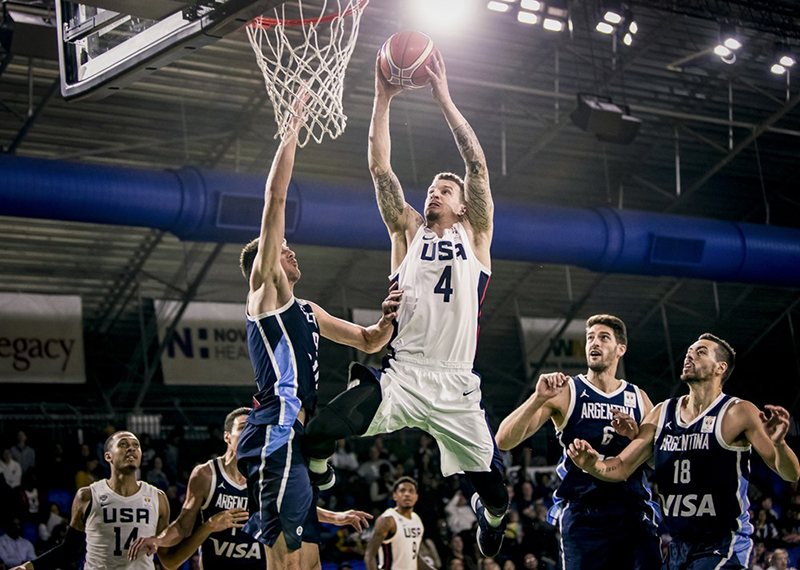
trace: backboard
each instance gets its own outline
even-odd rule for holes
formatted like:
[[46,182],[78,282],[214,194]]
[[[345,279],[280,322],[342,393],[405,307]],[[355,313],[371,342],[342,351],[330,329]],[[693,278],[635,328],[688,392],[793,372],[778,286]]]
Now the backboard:
[[102,98],[152,72],[242,27],[253,18],[282,3],[287,0],[84,0],[80,3],[63,0],[56,0],[59,58],[61,73],[61,91],[64,99]]

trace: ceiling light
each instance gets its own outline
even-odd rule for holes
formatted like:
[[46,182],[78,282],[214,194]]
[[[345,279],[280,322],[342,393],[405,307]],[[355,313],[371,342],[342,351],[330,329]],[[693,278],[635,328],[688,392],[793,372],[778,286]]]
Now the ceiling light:
[[606,22],[599,22],[596,26],[596,30],[601,33],[606,34],[612,34],[615,28],[610,24]]
[[545,18],[543,21],[543,28],[549,31],[559,32],[563,31],[564,27],[564,23],[560,20],[555,19],[551,18]]
[[719,40],[719,44],[723,45],[729,49],[735,51],[742,47],[741,37],[737,32],[736,27],[732,24],[726,22],[720,24]]
[[521,8],[532,11],[537,11],[541,10],[542,4],[537,0],[521,0]]
[[782,66],[785,67],[792,67],[796,62],[793,56],[786,54],[781,56],[778,63]]
[[509,4],[501,1],[496,0],[492,0],[487,4],[487,8],[492,11],[501,12],[507,12],[510,8]]
[[630,33],[626,33],[623,38],[623,43],[627,46],[631,46],[633,41],[633,37]]
[[538,23],[538,17],[535,13],[523,11],[519,11],[517,18],[519,22],[532,25]]
[[612,24],[619,24],[622,20],[622,15],[610,10],[604,14],[604,20]]
[[630,33],[635,35],[638,31],[638,26],[635,20],[631,20],[629,26],[629,31]]
[[782,75],[786,72],[786,68],[782,65],[778,63],[774,63],[776,64],[773,64],[770,70],[773,73],[777,75]]
[[731,50],[737,50],[742,46],[741,42],[737,39],[732,37],[724,40],[724,45]]
[[717,55],[721,57],[727,57],[731,55],[732,54],[731,50],[727,47],[721,44],[715,47],[713,51]]

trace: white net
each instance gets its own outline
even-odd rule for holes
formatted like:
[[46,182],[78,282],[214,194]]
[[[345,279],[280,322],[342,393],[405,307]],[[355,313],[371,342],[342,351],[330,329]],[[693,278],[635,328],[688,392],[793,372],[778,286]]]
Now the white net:
[[[344,132],[347,120],[342,103],[344,76],[357,39],[361,16],[369,0],[326,0],[312,8],[307,0],[305,10],[302,0],[290,0],[274,10],[272,17],[259,18],[245,28],[256,56],[257,63],[263,74],[268,95],[273,105],[278,131],[275,136],[284,139],[288,133],[296,134],[299,146],[304,147],[312,137],[319,144],[327,133],[333,140]],[[304,123],[290,120],[298,109],[302,109]]]

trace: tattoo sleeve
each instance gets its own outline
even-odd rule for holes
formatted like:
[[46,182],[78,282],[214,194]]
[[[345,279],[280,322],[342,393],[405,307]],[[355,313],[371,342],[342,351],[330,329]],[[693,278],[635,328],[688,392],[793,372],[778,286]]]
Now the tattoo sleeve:
[[388,224],[395,224],[403,213],[405,208],[405,202],[400,183],[393,171],[390,170],[386,172],[374,175],[373,177],[379,209],[384,220]]
[[467,216],[472,226],[478,231],[488,231],[491,227],[491,198],[489,180],[484,153],[470,124],[466,123],[454,129],[453,133],[460,153],[465,163],[467,171],[466,182]]

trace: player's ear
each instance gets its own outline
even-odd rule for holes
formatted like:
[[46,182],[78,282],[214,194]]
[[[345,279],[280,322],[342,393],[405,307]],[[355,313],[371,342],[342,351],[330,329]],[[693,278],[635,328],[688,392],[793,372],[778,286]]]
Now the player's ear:
[[617,349],[617,354],[620,358],[625,354],[627,350],[627,346],[623,344],[618,344]]
[[108,463],[110,466],[111,462],[112,456],[111,452],[105,452],[104,454],[104,458],[107,464]]

